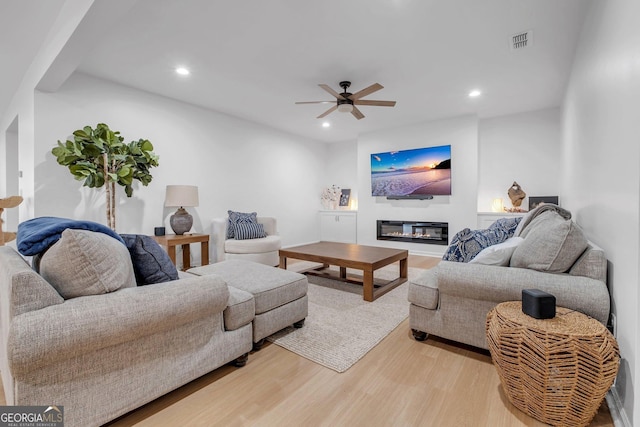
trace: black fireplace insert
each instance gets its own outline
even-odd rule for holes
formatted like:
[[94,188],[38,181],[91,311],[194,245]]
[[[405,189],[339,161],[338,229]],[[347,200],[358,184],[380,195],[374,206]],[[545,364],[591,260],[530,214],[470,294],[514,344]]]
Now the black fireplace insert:
[[377,240],[391,240],[407,242],[418,243],[441,245],[448,245],[448,223],[444,222],[406,221],[382,220],[377,220]]

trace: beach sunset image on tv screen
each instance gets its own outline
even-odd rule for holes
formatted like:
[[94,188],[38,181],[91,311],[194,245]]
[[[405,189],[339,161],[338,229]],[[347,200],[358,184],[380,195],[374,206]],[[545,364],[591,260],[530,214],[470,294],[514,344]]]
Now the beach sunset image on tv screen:
[[406,196],[429,195],[451,195],[451,145],[431,147],[371,154],[371,178],[372,196]]

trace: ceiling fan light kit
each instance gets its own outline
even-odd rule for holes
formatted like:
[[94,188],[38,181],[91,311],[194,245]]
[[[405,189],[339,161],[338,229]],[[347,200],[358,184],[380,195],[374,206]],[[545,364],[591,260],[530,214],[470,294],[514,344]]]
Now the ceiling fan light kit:
[[337,109],[340,112],[347,113],[351,113],[353,110],[353,104],[344,102],[346,103],[339,103]]
[[[336,98],[336,104],[316,118],[322,118],[336,110],[345,113],[351,113],[355,118],[359,120],[365,117],[363,113],[355,105],[380,106],[394,107],[397,102],[393,101],[361,100],[361,98],[379,90],[384,87],[376,82],[366,88],[359,91],[354,94],[347,92],[352,82],[347,81],[341,81],[339,85],[343,88],[343,93],[338,93],[326,84],[319,84],[320,87],[332,95]],[[296,104],[311,104],[333,102],[331,101],[309,101],[305,102],[296,102]]]

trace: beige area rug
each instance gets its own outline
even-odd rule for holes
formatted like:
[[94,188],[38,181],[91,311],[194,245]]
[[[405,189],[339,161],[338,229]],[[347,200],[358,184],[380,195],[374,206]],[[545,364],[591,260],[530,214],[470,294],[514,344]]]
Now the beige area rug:
[[[309,287],[308,291],[309,305],[309,312],[303,327],[299,329],[291,327],[277,333],[267,339],[272,342],[312,361],[341,373],[347,370],[380,342],[409,316],[409,304],[407,297],[408,281],[372,302],[367,302],[362,299],[362,289],[360,285],[347,283],[322,277],[308,275]],[[377,270],[374,275],[374,279],[391,280],[398,277],[398,266],[394,265]],[[291,270],[300,271],[309,267],[312,263],[300,262],[291,266]],[[425,270],[409,268],[409,278],[415,277]],[[349,270],[347,276],[358,276],[358,270]]]

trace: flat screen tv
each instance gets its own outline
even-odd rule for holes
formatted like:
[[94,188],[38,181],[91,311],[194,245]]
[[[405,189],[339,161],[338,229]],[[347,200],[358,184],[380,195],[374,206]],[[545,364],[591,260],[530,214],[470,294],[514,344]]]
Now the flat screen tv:
[[427,196],[446,195],[451,195],[451,145],[439,146],[371,154],[371,180],[372,196],[385,196],[391,198],[430,198]]

